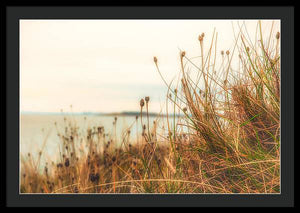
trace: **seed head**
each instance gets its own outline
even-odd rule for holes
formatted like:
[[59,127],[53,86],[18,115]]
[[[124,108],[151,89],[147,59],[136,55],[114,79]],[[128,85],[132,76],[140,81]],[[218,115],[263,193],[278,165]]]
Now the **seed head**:
[[157,63],[158,59],[157,61],[157,57],[154,57],[154,63]]
[[141,99],[140,102],[140,106],[143,107],[145,103],[144,104],[144,99]]
[[181,57],[183,58],[185,55],[186,54],[184,50],[182,53],[181,51]]
[[100,174],[96,173],[97,174],[91,173],[89,176],[91,182],[96,183],[99,181],[99,175]]
[[228,49],[226,52],[226,55],[229,55],[230,53]]
[[68,167],[70,165],[69,160],[67,157],[65,161],[65,166]]
[[224,51],[222,49],[221,54],[222,55],[224,55]]
[[203,32],[200,36],[199,34],[198,40],[201,42],[202,42],[205,35]]
[[280,37],[280,32],[277,32],[276,35],[276,39],[279,39]]
[[146,103],[148,103],[150,99],[149,96],[146,96],[145,99]]
[[183,111],[186,112],[187,110],[186,106],[185,108],[184,106]]

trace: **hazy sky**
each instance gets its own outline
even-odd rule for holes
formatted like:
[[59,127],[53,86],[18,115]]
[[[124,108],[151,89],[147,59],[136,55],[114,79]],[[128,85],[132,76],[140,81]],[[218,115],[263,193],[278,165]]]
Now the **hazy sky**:
[[[218,50],[233,49],[234,39],[233,24],[238,32],[237,22],[242,25],[243,21],[230,20],[102,20],[20,20],[20,77],[21,111],[58,112],[62,109],[66,112],[70,110],[69,106],[73,104],[73,111],[80,112],[85,111],[102,112],[135,111],[139,110],[139,99],[145,96],[151,96],[151,111],[158,111],[164,106],[167,89],[156,70],[153,60],[153,56],[157,56],[162,74],[168,82],[175,77],[179,70],[179,49],[185,50],[189,56],[200,56],[200,51],[198,37],[204,31],[208,46],[214,29],[218,32]],[[257,21],[245,21],[250,37],[255,35]],[[272,21],[263,21],[263,28],[265,32],[269,32]],[[274,27],[279,29],[280,21],[274,21]]]

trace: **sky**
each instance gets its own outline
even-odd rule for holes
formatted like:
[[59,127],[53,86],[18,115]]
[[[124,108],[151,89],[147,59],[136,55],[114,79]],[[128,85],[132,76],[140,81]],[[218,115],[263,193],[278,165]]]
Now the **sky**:
[[[238,26],[244,23],[249,33],[249,37],[254,38],[257,26],[257,20],[126,20],[20,20],[20,106],[21,112],[51,112],[70,111],[70,104],[73,112],[106,112],[139,111],[139,99],[150,95],[150,111],[158,112],[164,107],[167,88],[157,71],[152,57],[157,56],[162,75],[168,83],[177,76],[180,69],[179,58],[179,50],[184,50],[190,56],[200,56],[200,50],[198,36],[204,32],[208,45],[215,29],[218,34],[218,51],[232,50],[234,43],[234,36],[238,30]],[[269,33],[272,24],[272,20],[263,20],[263,33]],[[280,29],[280,20],[274,22],[275,32]]]

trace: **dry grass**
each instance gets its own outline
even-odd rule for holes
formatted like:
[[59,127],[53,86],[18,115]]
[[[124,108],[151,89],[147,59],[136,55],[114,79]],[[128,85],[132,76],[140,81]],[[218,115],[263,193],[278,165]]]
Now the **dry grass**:
[[[280,45],[280,33],[264,42],[260,28],[260,39],[253,44],[240,32],[238,36],[232,54],[228,51],[217,52],[217,33],[214,34],[206,54],[204,49],[205,35],[200,35],[199,40],[201,55],[197,62],[193,59],[189,58],[184,51],[180,52],[181,72],[178,85],[174,88],[163,79],[168,88],[167,101],[167,109],[171,105],[174,111],[167,116],[168,135],[164,138],[165,145],[159,145],[156,124],[150,128],[148,111],[151,101],[149,97],[140,101],[141,117],[143,110],[147,110],[147,116],[141,118],[141,123],[136,122],[142,129],[138,136],[138,143],[129,142],[130,130],[126,130],[124,135],[118,140],[122,140],[122,146],[116,146],[114,134],[106,134],[103,127],[88,129],[85,135],[80,135],[76,125],[71,126],[63,133],[58,133],[61,140],[60,161],[47,164],[43,172],[39,172],[31,156],[22,156],[21,192],[26,193],[280,193]],[[239,54],[240,66],[238,72],[234,70],[231,65],[235,52]],[[154,62],[160,75],[159,60],[154,56]],[[217,57],[221,57],[222,61],[221,65],[217,67]],[[177,119],[174,115],[179,112],[184,116]]]

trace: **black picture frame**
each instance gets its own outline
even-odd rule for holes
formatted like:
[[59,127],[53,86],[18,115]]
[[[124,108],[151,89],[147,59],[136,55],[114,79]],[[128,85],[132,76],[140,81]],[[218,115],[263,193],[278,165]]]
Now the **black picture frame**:
[[[170,7],[164,6],[151,6],[143,7],[135,6],[119,7],[97,6],[93,7],[81,6],[25,6],[6,6],[3,11],[5,16],[3,28],[5,35],[3,39],[3,55],[7,58],[1,64],[5,75],[2,79],[5,83],[5,115],[6,121],[5,126],[6,139],[1,144],[3,163],[1,169],[5,174],[1,182],[1,192],[2,205],[10,207],[98,207],[294,207],[294,201],[294,7],[273,6],[263,7],[221,7],[195,6],[191,7],[175,6]],[[187,195],[183,194],[165,195],[138,194],[128,195],[101,194],[97,195],[82,194],[76,195],[49,195],[19,194],[19,23],[19,19],[281,19],[281,24],[282,70],[281,83],[281,180],[281,194],[229,195],[219,194],[211,195],[199,194]]]

